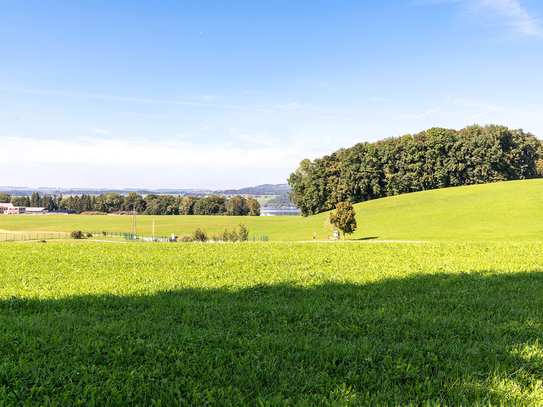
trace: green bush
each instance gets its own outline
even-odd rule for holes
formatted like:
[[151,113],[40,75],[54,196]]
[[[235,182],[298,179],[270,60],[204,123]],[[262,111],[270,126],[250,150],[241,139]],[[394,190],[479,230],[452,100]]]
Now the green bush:
[[199,229],[201,228],[196,228],[192,233],[192,237],[194,241],[201,242],[207,242],[208,238],[207,234],[206,234],[205,230]]
[[183,234],[179,236],[178,235],[177,241],[180,242],[191,242],[193,241],[193,237],[191,235],[187,234]]
[[80,231],[73,231],[73,233],[72,231],[70,235],[71,237],[72,238],[77,239],[81,239],[83,237],[83,233]]
[[239,231],[238,229],[237,234],[239,241],[247,241],[248,239],[249,231],[247,227],[242,223],[241,223],[237,226],[239,226]]
[[237,233],[235,228],[233,227],[228,233],[228,241],[233,242],[237,242],[239,239],[238,233]]
[[229,233],[227,229],[225,228],[224,230],[219,233],[219,238],[224,242],[228,242],[229,240]]

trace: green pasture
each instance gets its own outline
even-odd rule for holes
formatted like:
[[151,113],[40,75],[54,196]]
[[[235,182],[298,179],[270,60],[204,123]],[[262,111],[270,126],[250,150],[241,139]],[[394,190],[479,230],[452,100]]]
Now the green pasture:
[[[458,241],[512,240],[516,241],[543,240],[543,179],[538,179],[459,187],[420,192],[384,198],[356,204],[358,230],[348,239],[357,240]],[[155,235],[165,235],[190,233],[197,227],[204,228],[209,235],[242,222],[248,226],[251,236],[268,236],[275,241],[296,241],[313,240],[313,233],[317,232],[317,240],[325,240],[329,232],[322,226],[329,213],[324,213],[305,218],[293,216],[277,217],[242,217],[216,216],[137,216],[138,234],[151,236],[153,220],[155,224]],[[81,216],[51,215],[44,216],[22,215],[0,215],[0,230],[33,232],[40,231],[70,232],[74,230],[93,231],[131,232],[132,216]]]
[[0,248],[0,406],[128,406],[132,405],[193,406],[327,406],[331,405],[396,406],[539,406],[543,404],[543,271],[543,243],[502,242],[474,243],[298,243],[174,244],[51,242],[45,243],[1,243]]
[[277,195],[267,195],[267,197],[265,198],[257,198],[257,202],[258,201],[260,205],[264,205],[269,201],[277,197]]

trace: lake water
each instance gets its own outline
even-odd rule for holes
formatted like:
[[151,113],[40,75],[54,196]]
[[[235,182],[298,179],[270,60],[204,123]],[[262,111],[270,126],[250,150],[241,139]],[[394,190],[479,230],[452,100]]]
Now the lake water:
[[261,208],[260,211],[260,216],[300,216],[301,212],[300,209],[285,209],[265,208]]

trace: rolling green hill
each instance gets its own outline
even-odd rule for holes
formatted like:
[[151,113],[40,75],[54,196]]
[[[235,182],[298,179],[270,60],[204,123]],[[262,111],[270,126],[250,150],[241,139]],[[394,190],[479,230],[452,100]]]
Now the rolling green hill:
[[352,238],[376,236],[380,239],[407,240],[543,240],[543,180],[538,179],[467,186],[419,192],[380,199],[355,205],[357,213],[358,231]]
[[[543,179],[537,179],[458,187],[419,192],[378,199],[356,204],[358,228],[354,234],[347,237],[353,240],[372,239],[383,240],[435,241],[522,240],[543,240]],[[132,220],[131,216],[32,216],[0,215],[0,230],[19,231],[71,231],[77,229],[85,231],[108,231],[131,232]],[[305,218],[289,216],[283,217],[233,217],[232,224],[245,223],[249,228],[251,236],[267,235],[275,241],[313,240],[313,233],[317,232],[317,240],[325,240],[328,233],[323,224],[329,213],[323,213]],[[203,227],[210,235],[230,226],[230,218],[226,216],[138,216],[138,234],[151,234],[153,219],[155,223],[155,234],[160,235],[190,233],[195,227]]]

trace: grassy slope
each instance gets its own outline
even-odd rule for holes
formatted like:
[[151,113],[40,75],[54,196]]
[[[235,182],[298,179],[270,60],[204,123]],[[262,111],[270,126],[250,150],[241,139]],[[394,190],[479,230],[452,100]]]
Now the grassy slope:
[[543,240],[543,180],[538,179],[452,188],[421,192],[376,200],[356,205],[359,232],[352,237],[377,236],[381,239],[416,240]]
[[[538,179],[433,190],[385,198],[356,204],[358,230],[349,238],[356,239],[376,238],[382,240],[541,240],[543,236],[543,180]],[[0,216],[0,229],[23,231],[71,231],[77,229],[85,231],[96,230],[131,232],[132,217],[102,216],[61,216]],[[273,240],[312,240],[313,233],[317,231],[317,239],[325,239],[328,232],[323,227],[324,220],[328,217],[328,212],[307,218],[295,217],[233,217],[233,224],[245,223],[253,236],[267,235]],[[230,217],[188,216],[138,216],[138,233],[151,235],[153,219],[155,223],[155,234],[160,235],[190,233],[195,227],[202,227],[210,234],[230,226]]]

